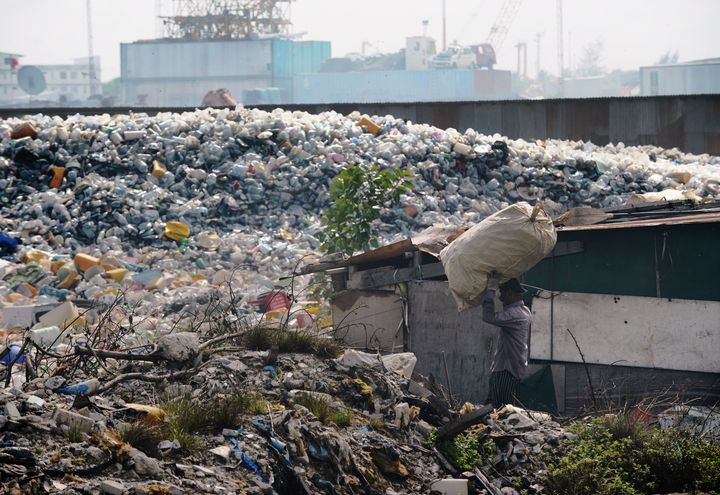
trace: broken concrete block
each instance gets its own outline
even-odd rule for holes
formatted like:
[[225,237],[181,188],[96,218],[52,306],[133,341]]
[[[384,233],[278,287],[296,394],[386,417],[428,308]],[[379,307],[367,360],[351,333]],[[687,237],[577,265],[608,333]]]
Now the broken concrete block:
[[173,362],[184,362],[192,359],[198,355],[199,351],[199,340],[197,334],[192,332],[181,332],[177,333],[164,335],[158,341],[157,353],[164,359]]
[[18,420],[22,418],[22,416],[14,402],[7,402],[4,407],[5,414],[9,419],[14,420]]
[[25,400],[26,404],[40,408],[44,406],[46,402],[45,400],[35,395],[28,395],[26,399]]
[[127,491],[125,485],[117,481],[111,480],[105,480],[101,482],[100,488],[101,494],[106,495],[124,495]]
[[37,323],[37,314],[49,311],[58,306],[55,302],[50,304],[34,305],[19,305],[7,306],[0,310],[0,328],[26,328],[31,327]]
[[159,464],[155,459],[151,458],[136,448],[131,448],[127,451],[127,455],[132,464],[133,468],[137,474],[154,477],[158,477],[162,475],[162,470]]
[[67,301],[45,314],[39,317],[38,322],[32,329],[37,329],[55,326],[63,330],[79,317],[79,313],[75,305],[71,302]]
[[531,446],[540,444],[544,443],[545,439],[544,435],[540,432],[536,431],[530,431],[532,432],[525,433],[523,437],[526,443]]
[[68,410],[57,408],[54,415],[55,422],[59,425],[64,425],[78,430],[84,433],[88,433],[91,432],[95,424],[94,420],[90,418]]
[[48,326],[50,327],[38,328],[34,328],[28,332],[28,337],[36,344],[44,348],[48,348],[58,343],[61,332],[58,326]]
[[431,489],[440,493],[443,495],[468,495],[468,480],[464,479],[456,479],[448,478],[436,481],[431,485]]
[[219,446],[208,451],[213,454],[226,461],[229,461],[232,451],[232,449],[228,446]]

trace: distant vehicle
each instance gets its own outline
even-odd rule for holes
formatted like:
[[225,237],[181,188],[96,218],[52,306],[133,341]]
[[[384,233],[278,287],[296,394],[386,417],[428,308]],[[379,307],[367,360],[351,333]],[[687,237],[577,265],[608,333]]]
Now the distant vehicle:
[[473,69],[485,67],[491,70],[496,62],[496,55],[492,46],[486,42],[481,44],[466,46],[452,45],[442,52],[435,56],[431,62],[431,67],[435,69]]

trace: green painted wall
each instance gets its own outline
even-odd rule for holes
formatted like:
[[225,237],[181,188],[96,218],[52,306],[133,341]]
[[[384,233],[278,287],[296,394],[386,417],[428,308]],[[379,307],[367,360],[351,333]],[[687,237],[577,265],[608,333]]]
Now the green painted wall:
[[654,297],[658,295],[658,272],[660,297],[720,301],[720,224],[679,225],[650,228],[622,229],[578,232],[558,232],[558,241],[579,241],[584,243],[584,252],[543,260],[525,276],[526,284],[558,291],[643,296]]

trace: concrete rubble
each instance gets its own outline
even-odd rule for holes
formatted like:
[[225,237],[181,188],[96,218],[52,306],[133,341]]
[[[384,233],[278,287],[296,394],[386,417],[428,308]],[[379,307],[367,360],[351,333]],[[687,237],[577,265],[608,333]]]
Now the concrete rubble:
[[[0,121],[0,329],[6,347],[0,353],[0,483],[17,493],[279,493],[520,493],[541,493],[547,453],[560,452],[569,434],[549,416],[508,406],[494,412],[470,403],[455,411],[442,388],[414,373],[415,357],[409,353],[380,357],[355,351],[335,352],[329,308],[323,298],[308,291],[309,277],[289,278],[301,264],[319,259],[317,234],[331,181],[348,163],[410,169],[414,189],[386,211],[376,226],[383,242],[398,240],[433,224],[460,225],[473,223],[518,200],[539,201],[550,214],[561,213],[575,206],[617,206],[635,194],[679,195],[694,202],[720,198],[720,158],[647,146],[633,147],[553,140],[530,142],[418,124],[390,117],[238,109],[203,110],[182,114],[73,116],[66,119],[41,115]],[[488,449],[473,469],[461,470],[434,445],[433,436],[450,432],[473,436]],[[207,404],[209,416],[224,418],[186,432],[176,424],[178,417],[191,416]],[[223,416],[220,409],[236,398],[254,397],[241,413]],[[312,343],[276,341],[279,333],[312,337]]]

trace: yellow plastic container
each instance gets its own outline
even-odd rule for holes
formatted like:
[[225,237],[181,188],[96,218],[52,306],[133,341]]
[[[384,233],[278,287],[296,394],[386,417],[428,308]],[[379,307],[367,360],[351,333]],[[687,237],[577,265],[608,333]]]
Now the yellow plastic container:
[[29,251],[23,255],[22,260],[25,263],[40,263],[48,259],[49,259],[48,255],[40,251]]
[[372,134],[377,134],[381,131],[381,127],[371,120],[365,117],[364,117],[358,122],[357,126],[366,127],[367,131]]
[[107,270],[105,274],[107,276],[113,280],[117,282],[121,282],[129,272],[129,270],[124,268],[114,268],[116,269]]
[[76,282],[80,280],[81,278],[78,273],[72,272],[66,276],[62,282],[57,286],[60,289],[67,289],[73,286]]
[[152,175],[157,178],[162,178],[160,177],[164,176],[167,171],[166,167],[160,162],[158,160],[154,160],[153,162],[153,166]]
[[55,274],[66,264],[67,260],[56,260],[51,262],[51,271]]
[[185,240],[190,234],[189,226],[181,222],[177,221],[171,221],[166,223],[164,234],[167,238],[177,241]]
[[90,268],[90,267],[95,266],[99,264],[99,259],[89,255],[82,253],[80,253],[75,256],[74,260],[77,267],[79,271],[83,272]]

